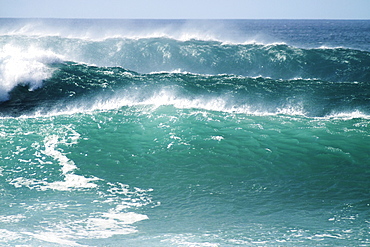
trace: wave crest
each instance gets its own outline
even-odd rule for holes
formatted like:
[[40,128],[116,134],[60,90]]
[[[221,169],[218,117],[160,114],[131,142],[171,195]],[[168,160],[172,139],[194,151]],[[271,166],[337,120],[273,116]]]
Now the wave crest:
[[3,116],[17,116],[37,113],[43,115],[52,112],[82,112],[96,110],[116,109],[124,106],[149,105],[156,107],[167,105],[172,105],[177,108],[192,108],[228,112],[254,114],[277,114],[302,115],[316,117],[328,116],[334,112],[352,112],[357,110],[366,114],[370,113],[369,103],[370,95],[370,87],[368,82],[357,82],[337,83],[315,79],[299,79],[287,80],[258,77],[250,77],[230,75],[207,75],[178,72],[141,74],[118,67],[101,67],[78,64],[70,62],[51,64],[50,69],[55,71],[50,78],[44,80],[42,87],[32,91],[25,84],[20,84],[11,91],[9,100],[0,104],[0,110]]
[[[181,41],[169,38],[142,38],[138,39],[116,38],[107,39],[102,41],[89,41],[81,39],[75,39],[56,37],[28,37],[10,36],[3,38],[3,56],[11,56],[11,60],[4,62],[3,70],[7,73],[14,74],[14,69],[4,67],[16,59],[21,60],[20,64],[25,64],[24,74],[30,73],[28,68],[35,67],[33,71],[45,74],[44,67],[39,65],[46,58],[56,59],[61,54],[65,60],[110,67],[118,66],[142,73],[149,73],[159,71],[173,71],[178,70],[201,74],[232,74],[253,77],[259,76],[268,77],[276,79],[311,78],[334,81],[370,81],[370,52],[340,48],[330,48],[304,49],[287,45],[283,43],[276,43],[265,45],[255,43],[229,44],[217,41],[208,41],[191,39],[187,41]],[[49,77],[35,74],[34,77],[39,84],[38,78],[45,78]],[[19,47],[10,53],[9,47]],[[29,67],[30,62],[36,63]]]
[[4,101],[9,99],[9,92],[15,88],[19,84],[28,86],[29,90],[34,90],[40,88],[42,85],[42,81],[52,76],[53,70],[48,66],[48,64],[62,61],[61,56],[56,54],[52,51],[40,49],[32,46],[24,48],[8,44],[0,48],[0,101]]

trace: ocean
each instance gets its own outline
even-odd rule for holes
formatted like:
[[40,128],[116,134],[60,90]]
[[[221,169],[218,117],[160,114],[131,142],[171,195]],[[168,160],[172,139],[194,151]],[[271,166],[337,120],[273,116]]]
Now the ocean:
[[111,20],[67,19],[0,19],[0,246],[185,246],[198,247],[231,246],[370,246],[370,20]]

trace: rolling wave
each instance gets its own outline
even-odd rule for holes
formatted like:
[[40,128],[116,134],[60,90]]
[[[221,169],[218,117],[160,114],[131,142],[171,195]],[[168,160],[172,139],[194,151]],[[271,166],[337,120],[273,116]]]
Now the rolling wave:
[[[59,25],[57,21],[49,21],[51,25],[48,30],[44,23],[38,24],[27,21],[16,28],[14,22],[7,20],[12,25],[0,27],[0,111],[2,116],[16,116],[39,113],[78,111],[109,109],[135,105],[173,105],[177,107],[202,108],[212,110],[253,114],[297,114],[307,116],[320,117],[352,113],[369,114],[370,76],[370,52],[365,50],[336,47],[305,48],[281,42],[259,43],[254,41],[242,42],[231,42],[213,35],[220,32],[221,27],[216,32],[206,31],[209,25],[201,25],[192,33],[186,32],[196,26],[179,22],[171,26],[143,23],[138,22],[133,26],[142,27],[142,31],[136,31],[131,27],[121,28],[117,23],[105,31],[99,26],[102,34],[91,26],[92,33],[100,37],[95,39],[89,34],[89,28],[83,36],[79,27],[92,24],[88,21],[82,22],[73,29],[73,21]],[[115,36],[109,34],[116,29],[121,31]],[[64,35],[61,27],[67,26],[66,30]],[[107,21],[108,26],[115,22]]]
[[149,38],[131,39],[113,38],[100,41],[94,41],[83,39],[74,39],[57,37],[4,36],[0,38],[0,45],[4,54],[9,54],[9,51],[21,51],[26,57],[38,50],[42,53],[51,53],[63,58],[64,60],[110,67],[118,66],[142,73],[148,73],[156,71],[169,71],[178,70],[202,74],[233,74],[254,77],[259,76],[277,79],[285,79],[302,78],[307,79],[314,78],[333,81],[370,81],[370,53],[366,51],[356,50],[345,48],[326,48],[304,49],[280,43],[266,44],[229,44],[217,41],[193,40],[183,41],[166,38]]
[[228,21],[138,20],[36,20],[0,19],[0,193],[2,201],[0,239],[6,246],[91,246],[197,246],[272,245],[369,246],[369,164],[370,126],[369,33],[370,21],[292,20],[232,20]]
[[172,105],[179,108],[195,108],[219,111],[253,114],[296,114],[314,117],[321,117],[352,112],[370,113],[370,86],[368,82],[345,82],[339,83],[315,79],[293,79],[289,80],[258,77],[248,77],[224,74],[218,75],[208,75],[179,72],[163,72],[143,74],[117,67],[101,67],[69,62],[49,64],[49,68],[54,71],[52,76],[44,80],[41,88],[33,89],[29,84],[19,84],[10,91],[8,100],[0,104],[0,109],[3,116],[16,116],[39,113],[44,114],[55,112],[81,111],[115,109],[125,106],[144,105],[151,105],[156,107],[164,105]]

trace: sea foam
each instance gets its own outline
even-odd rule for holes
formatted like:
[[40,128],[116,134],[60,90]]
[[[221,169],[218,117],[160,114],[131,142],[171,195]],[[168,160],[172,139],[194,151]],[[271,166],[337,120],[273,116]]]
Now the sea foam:
[[9,92],[18,85],[27,85],[31,91],[40,88],[42,85],[43,80],[48,78],[52,75],[53,71],[47,64],[62,61],[62,56],[58,55],[51,51],[40,49],[34,46],[26,47],[19,47],[8,44],[0,48],[0,101],[4,101],[9,99]]

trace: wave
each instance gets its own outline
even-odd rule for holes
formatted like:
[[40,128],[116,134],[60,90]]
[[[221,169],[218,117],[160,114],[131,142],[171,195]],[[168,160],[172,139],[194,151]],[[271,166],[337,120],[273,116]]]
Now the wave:
[[56,36],[64,38],[89,40],[92,41],[102,41],[112,38],[132,39],[155,38],[167,38],[185,41],[193,39],[204,40],[216,40],[226,42],[235,42],[235,32],[231,32],[229,25],[225,22],[221,20],[208,21],[206,20],[141,20],[101,20],[53,19],[2,19],[3,25],[0,21],[0,35],[21,36],[26,36],[49,37]]
[[[275,43],[266,45],[256,44],[227,44],[217,41],[192,40],[186,41],[180,41],[175,39],[161,38],[124,39],[120,38],[108,39],[101,41],[90,41],[82,39],[75,39],[56,37],[3,36],[1,36],[0,41],[0,49],[4,55],[0,61],[3,73],[7,73],[8,69],[5,64],[9,61],[16,60],[28,61],[35,53],[53,57],[60,57],[64,60],[110,67],[118,66],[142,73],[148,73],[158,71],[171,71],[178,70],[202,74],[232,74],[253,77],[259,76],[280,79],[302,78],[306,79],[315,78],[323,80],[339,82],[348,81],[370,81],[370,52],[341,48],[326,48],[304,49],[287,45],[283,43]],[[38,62],[39,58],[35,57],[34,61]]]
[[368,82],[346,82],[338,83],[314,79],[296,79],[288,80],[259,77],[248,77],[224,74],[220,75],[206,75],[190,73],[154,73],[142,74],[119,67],[101,67],[69,62],[59,62],[48,65],[50,69],[54,71],[51,77],[43,80],[43,86],[35,89],[30,84],[20,83],[9,92],[9,99],[0,104],[0,111],[3,116],[17,116],[33,114],[48,114],[52,112],[68,112],[115,109],[126,106],[145,105],[151,105],[155,107],[166,105],[172,105],[178,108],[193,108],[237,113],[258,114],[280,114],[301,115],[313,117],[322,117],[345,112],[360,112],[366,115],[370,115],[370,86]]
[[[197,108],[228,112],[255,114],[277,114],[300,115],[318,117],[360,113],[366,117],[369,113],[370,52],[365,50],[351,49],[336,43],[318,43],[316,47],[295,46],[278,39],[271,39],[245,32],[246,27],[252,30],[254,25],[261,25],[266,29],[270,22],[216,21],[163,21],[65,20],[18,20],[6,19],[0,21],[0,115],[5,116],[16,116],[40,113],[82,111],[118,108],[125,106],[144,105],[160,106],[165,105],[172,105],[178,108]],[[297,35],[301,23],[295,22]],[[276,28],[282,28],[281,24],[276,24]]]
[[218,41],[235,44],[252,43],[266,44],[277,43],[283,43],[302,48],[333,47],[344,47],[369,51],[368,41],[368,30],[370,22],[366,20],[287,20],[175,20],[149,20],[85,19],[5,19],[0,19],[0,35],[16,35],[45,37],[50,36],[58,36],[64,38],[79,39],[101,41],[111,38],[136,39],[147,38],[168,38],[182,41],[197,40]]

